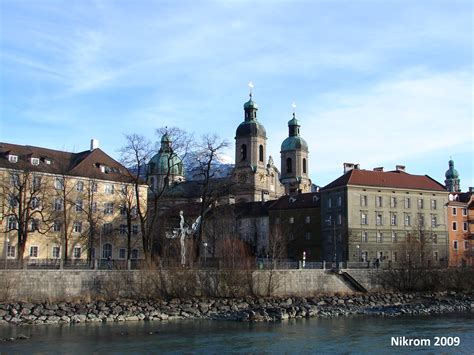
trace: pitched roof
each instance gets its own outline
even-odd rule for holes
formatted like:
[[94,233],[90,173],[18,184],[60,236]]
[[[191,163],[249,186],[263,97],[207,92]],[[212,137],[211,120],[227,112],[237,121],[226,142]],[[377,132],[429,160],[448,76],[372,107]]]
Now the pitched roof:
[[320,192],[313,192],[311,193],[305,193],[294,195],[285,195],[279,198],[269,209],[272,210],[285,210],[289,209],[312,208],[316,208],[320,207]]
[[[105,180],[121,182],[130,182],[132,181],[130,172],[125,167],[98,148],[91,151],[85,151],[77,153],[73,153],[26,145],[25,146],[0,142],[0,168],[26,170],[30,171],[60,175],[77,176]],[[9,161],[8,156],[13,155],[18,156],[18,161],[15,163]],[[33,165],[30,158],[39,158],[39,165]]]
[[320,190],[327,190],[339,187],[350,185],[397,188],[442,191],[446,192],[445,187],[441,184],[427,175],[415,175],[409,174],[403,171],[387,171],[389,172],[356,169],[352,169],[324,187]]

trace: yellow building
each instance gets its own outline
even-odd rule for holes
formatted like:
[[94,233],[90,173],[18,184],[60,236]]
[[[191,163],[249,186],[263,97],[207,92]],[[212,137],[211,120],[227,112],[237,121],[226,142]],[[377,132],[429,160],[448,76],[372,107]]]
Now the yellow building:
[[[0,213],[3,241],[0,245],[1,256],[6,259],[61,259],[65,260],[124,259],[142,259],[143,253],[140,223],[136,211],[136,198],[132,175],[125,167],[98,148],[98,140],[92,140],[90,150],[77,153],[66,152],[37,147],[0,143]],[[147,187],[144,183],[139,185],[141,206],[146,209]]]

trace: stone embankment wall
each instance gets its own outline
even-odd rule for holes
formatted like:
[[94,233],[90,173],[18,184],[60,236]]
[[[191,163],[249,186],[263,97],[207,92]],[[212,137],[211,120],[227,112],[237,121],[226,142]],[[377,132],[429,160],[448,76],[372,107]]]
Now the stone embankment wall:
[[[238,297],[251,295],[284,297],[289,296],[299,296],[306,297],[319,294],[340,293],[354,293],[354,288],[340,277],[328,271],[322,270],[279,270],[275,271],[197,270],[168,269],[164,270],[101,271],[93,270],[16,270],[0,271],[0,301],[8,300],[23,301],[46,301],[112,299],[120,297],[139,298],[207,296],[214,297]],[[369,291],[375,289],[368,272],[359,271],[352,276]]]

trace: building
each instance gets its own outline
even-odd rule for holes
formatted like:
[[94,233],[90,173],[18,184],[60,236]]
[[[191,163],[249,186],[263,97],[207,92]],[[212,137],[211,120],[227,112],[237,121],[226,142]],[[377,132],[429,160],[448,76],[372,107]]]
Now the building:
[[[2,255],[14,259],[110,259],[143,258],[140,228],[136,213],[136,201],[130,172],[100,149],[97,140],[92,140],[90,150],[74,153],[43,148],[5,143],[0,143],[1,225],[5,240],[1,247]],[[143,205],[146,206],[147,185],[139,185]]]
[[[273,203],[269,208],[270,225],[269,250],[281,257],[297,260],[302,260],[304,252],[307,261],[322,261],[323,255],[323,242],[321,232],[321,212],[320,197],[319,193],[302,193],[295,195],[289,195],[283,196]],[[280,248],[280,250],[272,250],[276,248]]]
[[[465,193],[455,192],[449,193],[449,201],[447,205],[448,231],[449,237],[449,267],[457,267],[474,266],[471,242],[472,244],[472,233],[469,222],[472,218],[472,207],[474,199],[471,191]],[[471,204],[471,211],[468,209]]]
[[362,170],[358,164],[345,163],[343,175],[321,189],[321,213],[324,247],[323,257],[326,261],[361,262],[378,260],[383,263],[421,262],[425,265],[441,265],[447,261],[448,243],[446,210],[445,206],[448,200],[448,193],[442,185],[427,175],[413,175],[406,172],[404,166],[398,165],[394,171],[384,171],[382,167],[371,170]]

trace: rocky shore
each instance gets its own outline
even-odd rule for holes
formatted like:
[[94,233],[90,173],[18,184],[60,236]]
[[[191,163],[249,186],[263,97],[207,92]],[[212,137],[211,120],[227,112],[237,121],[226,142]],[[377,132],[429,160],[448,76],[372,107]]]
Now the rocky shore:
[[143,301],[124,300],[75,303],[64,302],[56,303],[28,303],[24,302],[0,304],[0,325],[51,324],[94,322],[151,321],[163,321],[175,319],[205,319],[247,321],[278,321],[288,319],[310,317],[333,317],[355,315],[374,315],[387,316],[410,315],[425,315],[455,312],[474,311],[474,295],[454,292],[443,292],[439,293],[393,293],[323,296],[304,298],[299,297],[283,298],[242,298],[226,299],[222,298],[212,299],[198,298]]

